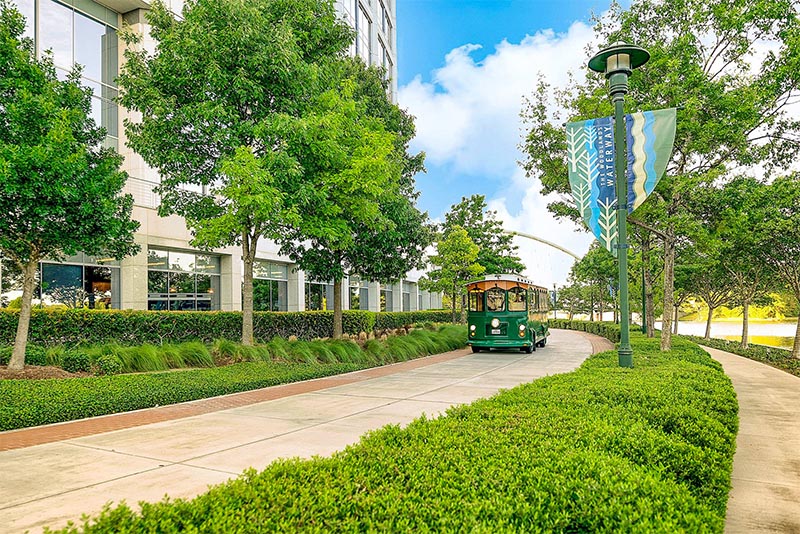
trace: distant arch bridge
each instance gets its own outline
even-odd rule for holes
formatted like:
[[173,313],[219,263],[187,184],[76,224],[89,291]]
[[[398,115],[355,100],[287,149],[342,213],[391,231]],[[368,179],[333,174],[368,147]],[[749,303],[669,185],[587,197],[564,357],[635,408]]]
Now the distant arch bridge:
[[514,235],[530,239],[547,245],[571,256],[577,260],[581,260],[581,256],[557,244],[539,237],[530,234],[514,231],[504,231],[504,233],[514,236]]

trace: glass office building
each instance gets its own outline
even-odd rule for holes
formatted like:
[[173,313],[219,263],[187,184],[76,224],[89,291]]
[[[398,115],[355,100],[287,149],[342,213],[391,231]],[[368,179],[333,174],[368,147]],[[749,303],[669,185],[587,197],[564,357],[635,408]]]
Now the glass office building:
[[[92,90],[91,116],[108,131],[105,144],[118,150],[124,157],[123,169],[130,175],[124,190],[134,197],[133,217],[141,223],[136,238],[141,252],[122,261],[79,254],[59,262],[41,262],[35,300],[46,306],[157,310],[241,310],[243,267],[240,247],[226,247],[209,251],[195,250],[190,244],[192,236],[180,216],[160,217],[157,212],[160,199],[153,189],[160,181],[158,174],[127,146],[122,121],[138,118],[114,102],[118,94],[116,82],[125,46],[117,33],[124,25],[143,34],[142,46],[152,47],[144,15],[151,1],[138,0],[13,0],[27,20],[26,36],[32,38],[37,54],[51,53],[58,75],[64,78],[76,62],[83,66],[81,83]],[[256,310],[289,311],[332,308],[333,286],[328,282],[308,279],[287,257],[282,256],[274,242],[260,243],[254,268],[254,306]],[[333,3],[340,16],[356,30],[357,37],[350,51],[369,64],[383,66],[392,81],[392,97],[396,97],[396,43],[395,0],[337,0]],[[344,308],[397,311],[440,307],[442,296],[419,291],[414,277],[395,283],[370,282],[353,275],[342,282]],[[7,306],[22,295],[18,270],[6,260],[0,261],[0,305]],[[183,0],[166,0],[166,4],[176,15],[182,12]]]

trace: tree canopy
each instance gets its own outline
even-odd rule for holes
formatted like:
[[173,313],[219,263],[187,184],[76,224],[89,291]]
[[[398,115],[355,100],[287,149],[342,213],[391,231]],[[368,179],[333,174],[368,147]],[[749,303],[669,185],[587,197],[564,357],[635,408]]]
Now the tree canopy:
[[[598,20],[594,30],[600,43],[606,45],[622,40],[643,46],[652,54],[649,62],[630,76],[626,110],[643,110],[678,107],[675,149],[667,170],[651,197],[628,220],[653,234],[662,242],[664,263],[664,309],[672,309],[675,248],[678,239],[689,234],[694,223],[690,209],[697,191],[724,177],[731,168],[760,165],[767,170],[784,167],[795,156],[800,122],[790,114],[788,106],[796,99],[800,77],[800,27],[792,0],[734,0],[721,4],[697,0],[679,1],[642,0],[634,3],[626,11],[615,5],[606,19]],[[544,79],[523,113],[531,128],[524,142],[526,172],[541,179],[543,193],[559,192],[560,198],[548,207],[555,215],[580,220],[570,197],[565,159],[566,143],[562,120],[580,120],[612,115],[603,76],[589,73],[586,82],[555,93],[555,100],[566,112],[553,114],[549,97],[553,91]],[[662,334],[662,350],[670,347],[671,314],[665,313]]]
[[0,252],[22,272],[23,292],[16,341],[8,368],[21,369],[24,365],[24,357],[37,269],[40,261],[46,259],[57,261],[81,251],[90,254],[105,254],[120,259],[138,250],[132,239],[139,223],[131,220],[132,197],[121,193],[128,175],[118,169],[123,159],[112,149],[102,147],[106,132],[91,119],[91,89],[80,86],[80,68],[76,66],[63,81],[58,79],[50,53],[37,60],[31,40],[22,38],[25,26],[24,17],[6,0],[0,0],[0,212]]
[[307,175],[287,141],[308,135],[306,115],[320,114],[316,108],[336,81],[334,63],[342,59],[353,37],[352,29],[338,19],[331,3],[323,0],[198,0],[185,7],[182,20],[176,20],[161,0],[154,3],[147,16],[156,48],[152,54],[135,46],[141,37],[132,31],[122,34],[127,42],[126,61],[119,78],[122,104],[141,115],[141,121],[125,121],[129,145],[160,173],[161,215],[175,213],[183,216],[194,235],[193,245],[204,248],[241,244],[244,267],[242,342],[252,344],[252,269],[260,237],[279,239],[320,191],[303,177]]
[[461,202],[452,206],[449,212],[445,214],[444,233],[458,226],[465,229],[469,237],[479,248],[477,263],[483,266],[486,274],[510,273],[519,274],[526,268],[516,253],[517,247],[513,243],[513,236],[503,231],[502,222],[496,218],[496,212],[487,209],[487,204],[483,195],[473,195],[462,198]]

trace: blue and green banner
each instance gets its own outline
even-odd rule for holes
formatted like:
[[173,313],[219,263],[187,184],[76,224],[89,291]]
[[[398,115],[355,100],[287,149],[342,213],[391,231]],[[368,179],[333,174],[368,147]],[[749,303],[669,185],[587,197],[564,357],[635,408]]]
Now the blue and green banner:
[[[614,126],[612,116],[567,124],[568,165],[569,179],[574,200],[586,224],[603,246],[616,256],[617,228],[616,212]],[[670,109],[633,113],[625,116],[625,120],[628,151],[626,176],[628,184],[627,208],[629,213],[641,205],[653,190],[664,172],[671,156],[676,124],[676,109]]]

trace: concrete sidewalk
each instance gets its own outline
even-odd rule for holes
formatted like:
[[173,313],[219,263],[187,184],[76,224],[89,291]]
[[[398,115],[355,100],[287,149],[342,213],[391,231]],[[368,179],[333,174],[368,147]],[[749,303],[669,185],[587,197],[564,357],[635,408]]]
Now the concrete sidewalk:
[[738,397],[740,421],[726,521],[726,533],[800,533],[800,378],[763,364],[719,350],[704,347],[711,356],[722,364],[726,373],[731,379]]
[[[452,406],[470,402],[540,377],[572,370],[594,351],[610,349],[610,344],[585,333],[553,330],[547,346],[529,355],[518,352],[471,353],[467,350],[418,360],[415,367],[376,377],[332,377],[322,388],[263,402],[237,404],[222,410],[230,400],[223,397],[205,402],[217,403],[217,411],[102,433],[72,438],[0,452],[0,532],[40,531],[45,526],[58,528],[86,513],[96,514],[105,502],[157,501],[167,494],[174,498],[195,496],[211,486],[236,476],[249,466],[260,470],[276,458],[327,455],[359,440],[362,434],[390,423],[406,424],[423,414],[435,418]],[[13,433],[0,433],[0,441],[11,439]],[[143,418],[150,410],[136,412]],[[112,415],[100,426],[111,424]]]

